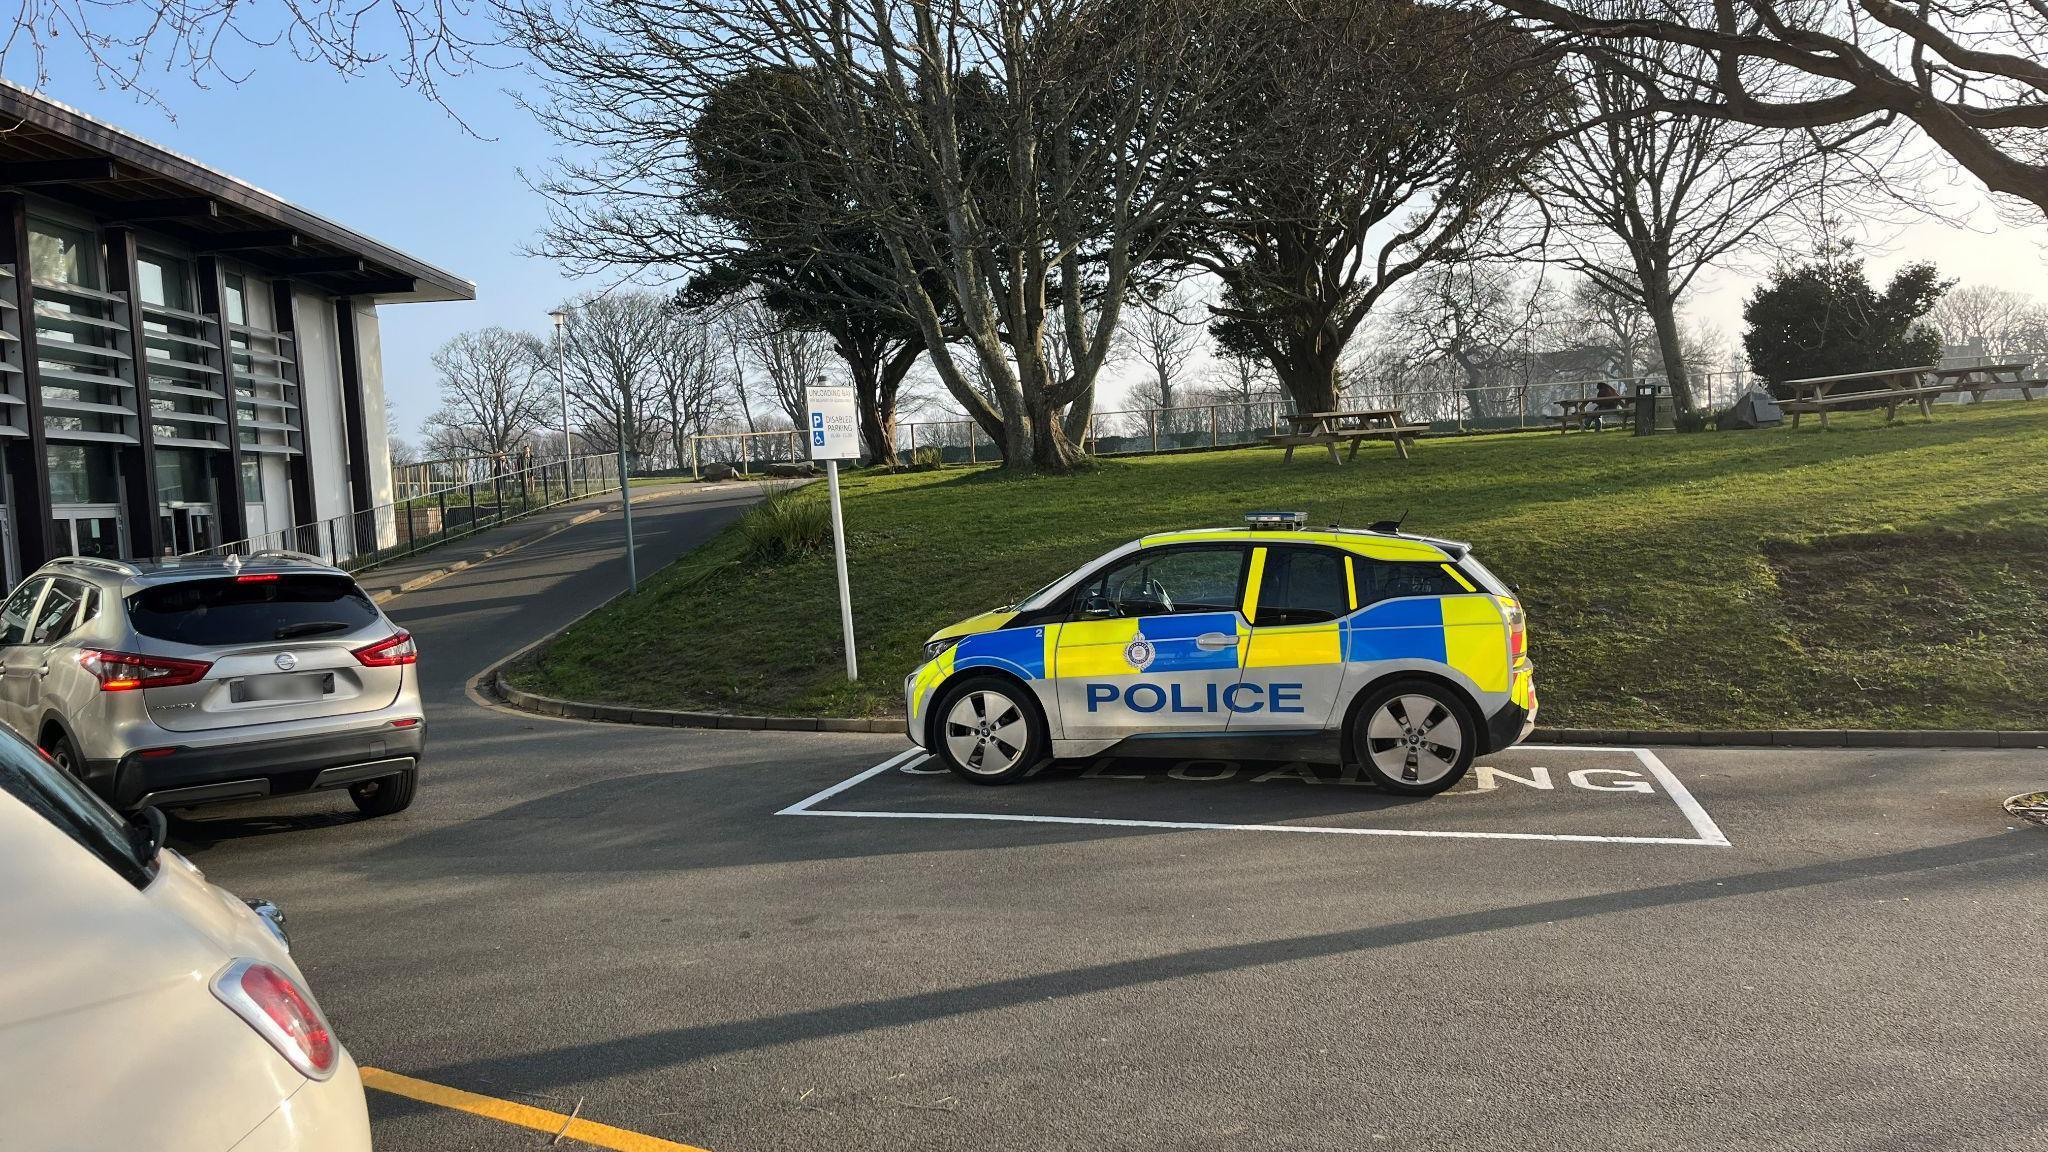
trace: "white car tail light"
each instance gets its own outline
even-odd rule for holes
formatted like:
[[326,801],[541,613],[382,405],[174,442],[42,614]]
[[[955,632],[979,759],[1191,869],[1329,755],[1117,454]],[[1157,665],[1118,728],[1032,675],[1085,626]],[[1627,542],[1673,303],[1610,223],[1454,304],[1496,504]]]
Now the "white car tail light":
[[101,691],[128,691],[157,687],[172,687],[192,684],[204,679],[211,667],[211,663],[96,649],[83,649],[77,656],[80,666],[98,680]]
[[212,993],[246,1022],[303,1075],[318,1082],[328,1079],[337,1068],[339,1048],[331,1029],[313,998],[283,971],[263,961],[245,958],[233,961],[212,979]]
[[382,641],[353,650],[354,657],[364,666],[380,667],[415,664],[417,660],[417,647],[411,635],[403,630]]

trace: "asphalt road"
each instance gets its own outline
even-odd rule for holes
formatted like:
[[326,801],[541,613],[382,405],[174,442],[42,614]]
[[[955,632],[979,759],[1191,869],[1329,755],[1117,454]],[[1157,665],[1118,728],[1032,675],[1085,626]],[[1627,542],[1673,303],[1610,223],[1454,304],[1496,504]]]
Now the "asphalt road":
[[[470,674],[609,596],[622,582],[615,518],[577,527],[389,605],[422,642],[432,758],[415,808],[393,819],[360,821],[340,795],[213,811],[176,825],[183,845],[217,882],[285,905],[300,963],[363,1064],[711,1149],[1218,1149],[1501,1148],[2041,1149],[2048,1146],[2047,1062],[2048,829],[2015,826],[1997,802],[2048,780],[2042,751],[1520,750],[1482,761],[1497,770],[1428,802],[1394,802],[1327,769],[1214,763],[1061,765],[1010,789],[976,788],[906,760],[821,797],[907,747],[894,737],[635,729],[530,717],[476,706],[461,691]],[[548,1135],[373,1092],[382,1150],[544,1148]],[[639,506],[644,568],[681,553],[738,512],[736,501]]]

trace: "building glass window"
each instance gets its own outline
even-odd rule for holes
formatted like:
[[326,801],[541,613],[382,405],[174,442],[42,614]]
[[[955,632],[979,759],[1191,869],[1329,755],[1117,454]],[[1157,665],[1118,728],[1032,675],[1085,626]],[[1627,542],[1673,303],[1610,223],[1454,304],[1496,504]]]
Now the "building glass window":
[[103,286],[96,235],[92,231],[33,217],[28,225],[30,270],[38,285],[35,317],[37,356],[47,431],[52,434],[82,433],[89,437],[132,435],[132,384],[121,375],[128,356],[116,344],[125,327],[99,290]]
[[246,302],[246,281],[240,273],[230,273],[225,276],[225,301],[226,318],[229,323],[245,325],[249,323]]
[[260,505],[264,502],[264,489],[262,463],[259,459],[245,458],[241,464],[242,475],[241,479],[242,497],[245,503]]
[[29,247],[31,275],[35,278],[95,289],[101,286],[98,271],[98,245],[96,236],[89,230],[71,227],[33,218],[29,223]]
[[186,262],[160,253],[145,251],[138,255],[138,289],[143,303],[187,311],[192,310],[192,297],[189,273]]
[[213,497],[205,450],[158,447],[155,453],[158,499],[162,504],[183,503],[212,503]]
[[187,316],[197,310],[195,270],[190,260],[146,249],[138,255],[138,289],[142,304],[146,364],[154,437],[174,444],[225,443],[225,387],[218,366],[208,360],[215,355],[211,326]]
[[118,501],[118,477],[114,450],[111,446],[91,445],[51,444],[46,451],[52,504],[110,504]]

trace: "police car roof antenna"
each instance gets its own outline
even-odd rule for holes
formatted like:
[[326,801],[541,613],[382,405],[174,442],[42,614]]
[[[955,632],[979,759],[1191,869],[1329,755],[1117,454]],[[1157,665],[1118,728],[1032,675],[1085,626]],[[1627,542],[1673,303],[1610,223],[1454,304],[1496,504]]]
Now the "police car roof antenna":
[[1404,509],[1397,519],[1391,520],[1384,520],[1373,523],[1368,530],[1376,533],[1387,534],[1397,534],[1405,521],[1408,511]]

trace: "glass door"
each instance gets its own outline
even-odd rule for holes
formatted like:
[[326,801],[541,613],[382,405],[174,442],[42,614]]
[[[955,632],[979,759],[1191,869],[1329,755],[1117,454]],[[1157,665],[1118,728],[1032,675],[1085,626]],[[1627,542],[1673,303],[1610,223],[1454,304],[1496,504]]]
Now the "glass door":
[[163,540],[172,555],[185,555],[211,550],[218,542],[214,533],[215,515],[211,504],[180,503],[161,507],[160,528]]
[[60,505],[53,509],[54,542],[60,554],[121,559],[127,556],[125,529],[118,505]]

